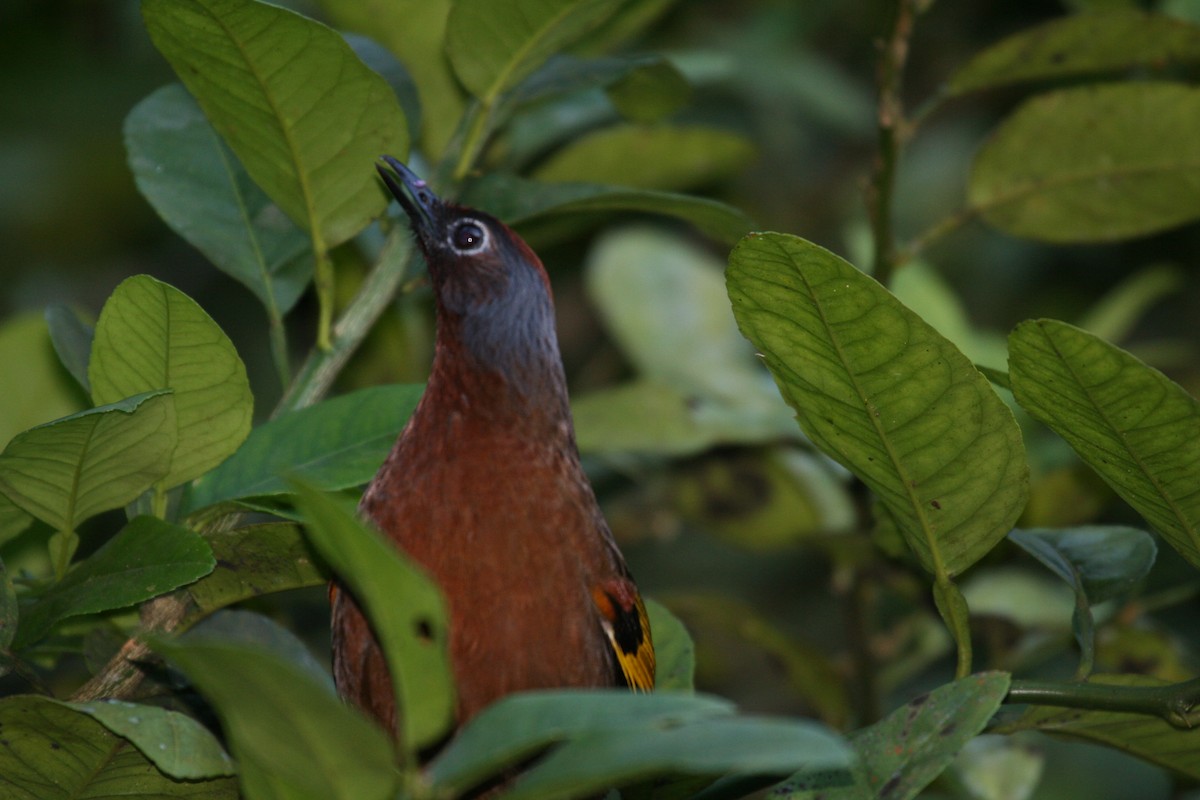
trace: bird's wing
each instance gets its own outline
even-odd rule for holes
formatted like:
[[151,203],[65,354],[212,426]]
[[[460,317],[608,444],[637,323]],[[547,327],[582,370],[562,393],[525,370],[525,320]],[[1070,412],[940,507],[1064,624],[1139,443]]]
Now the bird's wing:
[[601,618],[601,624],[616,657],[619,668],[629,688],[636,691],[651,691],[655,686],[655,657],[648,616],[643,602],[633,582],[626,578],[616,578],[603,582],[592,589],[592,597]]

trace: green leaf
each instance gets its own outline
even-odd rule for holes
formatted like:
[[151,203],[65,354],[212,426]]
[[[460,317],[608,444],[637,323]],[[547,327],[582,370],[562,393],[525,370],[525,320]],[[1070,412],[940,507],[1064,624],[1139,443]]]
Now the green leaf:
[[1148,573],[1155,560],[1156,548],[1153,538],[1143,530],[1122,526],[1082,526],[1076,528],[1015,530],[1008,535],[1010,539],[1061,578],[1075,590],[1083,592],[1091,604],[1127,596]]
[[164,774],[173,778],[191,781],[237,774],[233,762],[210,731],[195,720],[181,713],[158,707],[115,700],[102,700],[88,703],[69,703],[65,705],[96,720],[111,732],[129,741]]
[[546,184],[494,172],[468,185],[464,201],[470,205],[487,210],[511,224],[518,225],[553,215],[623,211],[663,215],[677,218],[695,225],[700,231],[722,242],[734,242],[754,226],[740,210],[712,200],[667,192],[578,183]]
[[1072,627],[1082,653],[1078,675],[1084,677],[1091,672],[1095,657],[1094,619],[1091,609],[1095,604],[1128,595],[1146,575],[1154,563],[1157,550],[1153,538],[1146,532],[1132,528],[1116,526],[1083,526],[1064,530],[1043,529],[1015,530],[1009,534],[1009,539],[1034,557],[1068,584],[1075,594]]
[[645,603],[650,620],[650,628],[653,633],[656,661],[655,690],[659,692],[670,691],[681,691],[690,692],[694,690],[695,647],[691,637],[683,623],[664,606],[656,601],[647,599]]
[[215,563],[211,549],[201,536],[191,531],[150,516],[141,516],[132,520],[113,538],[39,596],[23,611],[16,646],[25,646],[40,639],[56,624],[66,618],[132,606],[192,582],[212,571]]
[[531,74],[552,55],[564,49],[606,18],[621,4],[621,0],[458,0],[452,5],[446,28],[446,51],[460,81],[474,95],[488,105]]
[[1188,133],[1200,124],[1200,89],[1180,84],[1136,82],[1075,88],[1041,94],[1025,103],[1002,124],[978,155],[971,172],[968,191],[970,208],[1007,233],[1052,242],[1106,242],[1141,236],[1179,226],[1200,217],[1200,140]]
[[1021,82],[1058,79],[1144,68],[1168,71],[1175,66],[1200,62],[1200,28],[1178,19],[1127,8],[1064,16],[1014,34],[983,50],[957,71],[949,81],[947,91],[953,95]]
[[739,716],[735,717],[713,717],[676,726],[591,733],[561,745],[520,776],[506,796],[512,800],[552,800],[588,797],[615,786],[681,774],[718,777],[724,775],[780,777],[796,773],[805,775],[849,768],[853,755],[842,739],[819,724],[806,721]]
[[212,572],[189,586],[186,590],[196,604],[198,615],[204,615],[244,600],[286,590],[321,585],[329,580],[298,525],[291,523],[267,523],[205,534],[205,538],[212,550],[216,565]]
[[790,426],[792,414],[755,357],[753,348],[740,333],[725,289],[722,262],[687,239],[649,227],[630,227],[602,236],[593,248],[585,268],[587,290],[610,334],[641,376],[667,384],[687,394],[756,406],[784,419]]
[[403,746],[412,754],[441,738],[453,721],[454,689],[448,655],[447,607],[438,587],[421,569],[402,556],[398,549],[366,526],[343,504],[305,484],[297,484],[297,506],[306,517],[310,540],[328,564],[360,602],[378,637],[390,669],[400,725],[399,737]]
[[773,441],[799,437],[793,414],[737,329],[724,287],[721,261],[681,237],[645,227],[632,227],[602,236],[593,249],[586,266],[587,289],[607,328],[642,378],[628,384],[581,397],[573,405],[580,447],[586,451],[632,451],[678,454],[696,452],[717,443]]
[[666,60],[661,60],[630,72],[608,88],[607,93],[610,100],[622,116],[634,122],[647,123],[660,122],[682,108],[691,97],[691,87],[687,80],[673,64]]
[[182,639],[185,643],[195,641],[209,642],[216,641],[226,645],[244,645],[270,654],[305,672],[307,676],[332,692],[336,691],[333,679],[326,667],[314,657],[307,644],[295,633],[264,614],[240,609],[225,609],[211,615],[189,630]]
[[1200,483],[1200,404],[1176,383],[1126,352],[1068,324],[1052,320],[1037,320],[1020,323],[1010,336],[1010,375],[1016,399],[1029,413],[1059,434],[1106,482],[1192,564],[1200,567],[1200,494],[1194,490]]
[[[355,53],[367,67],[384,78],[395,94],[404,114],[410,141],[416,141],[420,138],[421,106],[417,87],[410,72],[389,49],[375,39],[365,35],[343,32],[342,35]],[[374,33],[378,34],[378,19],[375,19]],[[373,7],[373,11],[381,10]]]
[[393,797],[399,782],[388,737],[358,712],[340,701],[332,692],[301,669],[255,647],[199,638],[187,642],[158,640],[153,645],[182,670],[215,709],[238,764],[242,790],[246,798],[288,798],[292,800],[382,800]]
[[288,493],[288,477],[299,478],[327,491],[363,485],[374,476],[419,400],[424,387],[417,383],[367,388],[282,415],[254,429],[235,455],[191,485],[181,507],[185,514],[227,500]]
[[[548,59],[545,64],[505,95],[504,101],[505,109],[497,114],[503,117],[518,109],[557,97],[561,100],[563,95],[580,94],[595,89],[607,89],[644,70],[655,70],[667,64],[661,57],[650,55],[623,55],[592,58],[581,58],[567,54],[557,54]],[[561,131],[551,133],[561,136]]]
[[313,234],[315,250],[323,251],[351,238],[386,207],[386,199],[372,167],[376,159],[385,153],[403,157],[408,153],[407,126],[394,93],[381,77],[366,67],[340,35],[323,25],[288,10],[252,0],[142,0],[142,12],[151,38],[254,180],[291,219]]
[[134,107],[125,120],[124,133],[130,168],[140,191],[170,228],[206,255],[213,264],[249,288],[276,319],[289,311],[303,292],[312,276],[313,258],[309,237],[279,210],[258,187],[216,133],[193,98],[179,83],[160,88]]
[[865,800],[869,798],[904,800],[915,797],[950,765],[957,753],[987,725],[1007,694],[1011,680],[1007,673],[992,672],[968,676],[919,696],[875,724],[852,734],[851,743],[859,758],[852,785],[832,786],[813,778],[795,777],[773,790],[772,796],[794,800]]
[[602,183],[649,190],[684,190],[727,178],[745,166],[753,156],[753,146],[744,138],[731,132],[704,126],[660,125],[650,126],[626,124],[606,127],[576,139],[551,155],[534,172],[532,177],[545,182],[581,182]]
[[1024,506],[1029,488],[1022,438],[1011,412],[961,353],[877,283],[835,255],[798,238],[779,234],[755,234],[743,240],[732,252],[726,281],[741,330],[759,348],[804,431],[818,447],[859,476],[879,497],[923,566],[942,581],[970,566],[1006,535]]
[[202,800],[238,800],[237,782],[229,778],[201,781],[175,781],[162,772],[137,749],[87,715],[48,698],[32,696],[13,696],[0,701],[0,726],[4,731],[4,744],[0,749],[0,794],[8,800],[77,800],[84,798],[124,797]]
[[176,444],[174,398],[165,391],[140,394],[33,428],[15,437],[0,455],[0,490],[19,507],[62,532],[72,532],[83,521],[97,513],[130,503],[167,473]]
[[98,321],[88,372],[96,403],[109,403],[141,392],[169,389],[173,390],[178,438],[168,474],[162,479],[162,488],[170,488],[200,475],[222,462],[237,449],[250,430],[253,402],[244,366],[228,337],[194,301],[175,288],[144,274],[124,280],[107,300]]
[[670,692],[641,695],[621,690],[552,690],[517,693],[504,698],[485,709],[467,724],[428,767],[428,776],[432,785],[449,795],[461,793],[523,761],[552,745],[589,734],[628,732],[643,729],[656,730],[714,717],[729,716],[735,711],[732,704],[720,698]]
[[87,375],[87,369],[94,332],[94,327],[83,320],[75,310],[65,305],[57,304],[46,307],[44,316],[54,349],[60,361],[84,391],[90,394],[90,387]]
[[0,327],[0,385],[8,388],[0,394],[0,446],[7,444],[16,434],[45,422],[72,414],[82,408],[84,398],[79,395],[55,354],[45,319],[40,314],[30,313],[9,318]]
[[[1048,706],[1032,706],[1024,714],[997,727],[996,732],[1011,733],[1026,730],[1037,730],[1070,740],[1105,745],[1174,771],[1193,780],[1200,780],[1200,732],[1173,726],[1158,716],[1110,711],[1096,711]],[[1168,682],[1142,675],[1129,674],[1115,675],[1095,676],[1091,682],[1127,686],[1156,687],[1165,686]]]
[[33,516],[28,513],[11,501],[7,495],[0,491],[0,546],[17,537],[27,529],[34,520]]
[[465,98],[444,51],[445,31],[452,0],[391,0],[385,3],[364,3],[360,0],[318,0],[318,4],[336,27],[370,36],[378,40],[406,66],[417,85],[421,104],[422,149],[430,157],[437,156],[454,132],[465,106]]

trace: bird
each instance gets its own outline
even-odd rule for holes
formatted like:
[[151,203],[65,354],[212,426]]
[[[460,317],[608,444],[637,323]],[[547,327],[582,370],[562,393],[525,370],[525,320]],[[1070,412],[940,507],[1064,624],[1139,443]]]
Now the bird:
[[[434,578],[448,601],[449,658],[456,687],[455,722],[460,726],[499,698],[523,690],[580,687],[626,687],[637,692],[654,689],[655,656],[647,610],[580,462],[557,337],[550,280],[538,256],[512,229],[487,213],[444,200],[401,161],[384,155],[375,168],[405,213],[428,269],[436,310],[436,335],[431,371],[420,401],[359,503],[359,513]],[[396,737],[398,719],[387,665],[369,622],[349,590],[335,581],[331,587],[333,671],[338,692]]]

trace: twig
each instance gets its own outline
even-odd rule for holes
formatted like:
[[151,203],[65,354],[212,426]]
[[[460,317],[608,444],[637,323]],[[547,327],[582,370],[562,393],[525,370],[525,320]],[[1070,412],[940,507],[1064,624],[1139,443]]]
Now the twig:
[[897,0],[891,35],[883,47],[878,70],[879,97],[877,106],[878,150],[867,195],[867,205],[871,216],[874,235],[874,277],[886,286],[895,267],[895,241],[892,220],[892,208],[897,170],[902,144],[908,133],[901,94],[903,75],[909,52],[909,45],[920,0]]
[[1026,680],[1014,680],[1005,703],[1044,705],[1098,711],[1122,712],[1158,716],[1176,728],[1190,729],[1200,724],[1200,678],[1164,686],[1131,686],[1093,682],[1061,682]]

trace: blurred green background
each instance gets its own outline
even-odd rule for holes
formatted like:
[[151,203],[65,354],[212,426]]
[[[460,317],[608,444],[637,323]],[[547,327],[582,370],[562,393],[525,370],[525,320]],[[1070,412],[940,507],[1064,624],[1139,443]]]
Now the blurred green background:
[[[834,532],[819,514],[811,525],[792,524],[811,508],[788,492],[796,466],[781,466],[774,450],[730,447],[678,460],[591,461],[607,513],[646,592],[667,602],[690,626],[697,640],[700,687],[730,696],[752,710],[816,714],[851,726],[876,712],[853,688],[854,660],[866,651],[885,679],[882,708],[949,677],[953,667],[922,583],[899,569],[859,570],[865,535],[851,519]],[[123,117],[146,94],[175,78],[146,35],[134,0],[6,0],[0,7],[0,309],[0,439],[74,409],[21,403],[28,381],[59,382],[67,398],[74,390],[65,374],[35,374],[21,362],[45,306],[66,303],[93,317],[116,284],[132,274],[150,273],[193,296],[233,339],[248,368],[262,418],[278,398],[261,309],[254,297],[167,229],[135,189],[122,142]],[[864,266],[870,263],[870,235],[863,197],[875,147],[874,88],[878,42],[887,32],[890,2],[688,0],[674,4],[632,49],[670,54],[697,83],[679,118],[735,130],[754,144],[754,158],[729,178],[691,189],[743,208],[763,228],[799,234]],[[969,322],[964,331],[984,355],[1018,321],[1039,315],[1080,322],[1114,289],[1150,270],[1163,292],[1118,342],[1200,395],[1197,258],[1200,234],[1196,226],[1111,246],[1052,246],[1020,241],[972,222],[931,249],[921,274],[910,287],[928,318],[958,298]],[[896,226],[901,243],[961,206],[968,163],[991,127],[1027,93],[1014,88],[941,104],[924,124],[903,158],[896,202]],[[983,666],[1057,668],[1056,656],[1031,657],[1028,652],[1069,639],[1069,611],[1043,575],[1003,550],[980,568],[972,608],[982,613]],[[993,2],[937,3],[918,21],[904,92],[910,108],[922,108],[955,68],[992,41],[1085,3]],[[608,335],[586,291],[582,270],[595,241],[591,236],[541,249],[555,285],[563,350],[574,395],[582,396],[619,382],[631,373],[627,355]],[[1175,792],[1167,775],[1108,751],[1030,739],[1049,764],[1037,798],[1158,798]],[[1195,673],[1196,611],[1191,574],[1164,552],[1153,582],[1184,595],[1149,625],[1111,625],[1109,638],[1137,637],[1150,666],[1132,664],[1133,644],[1112,645],[1122,668],[1183,676]],[[427,368],[431,321],[426,297],[419,293],[405,299],[343,376],[340,388],[421,378]],[[1073,508],[1039,509],[1044,518],[1128,520],[1106,494],[1079,476],[1060,445],[1032,446],[1036,493]],[[265,601],[262,608],[304,630],[322,654],[326,610],[319,592]],[[308,298],[293,313],[290,331],[298,359],[311,340],[316,305]],[[1200,22],[1200,2],[1177,1],[1152,6]],[[717,245],[692,239],[718,261],[726,255]],[[349,263],[340,274],[348,293],[357,277]],[[287,5],[320,18],[318,7],[296,1]],[[845,496],[862,506],[851,486]]]

